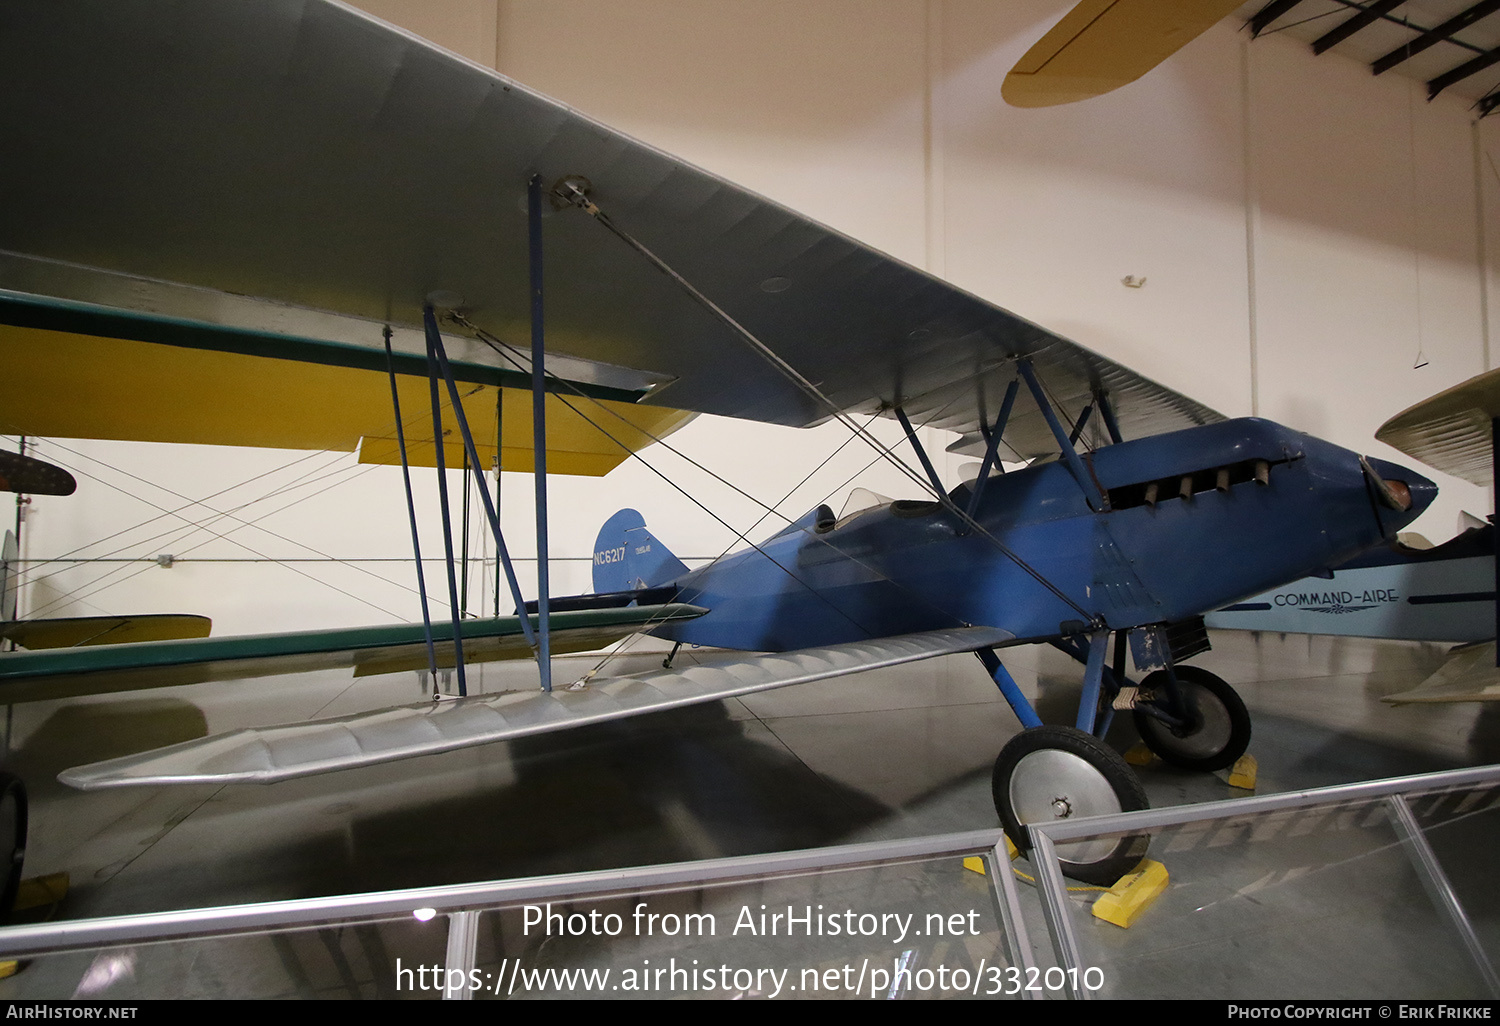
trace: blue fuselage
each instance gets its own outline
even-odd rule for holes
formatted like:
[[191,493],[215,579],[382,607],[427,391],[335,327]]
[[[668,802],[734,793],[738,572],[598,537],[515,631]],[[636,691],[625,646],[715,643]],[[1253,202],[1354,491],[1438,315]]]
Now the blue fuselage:
[[[968,624],[1000,627],[1024,642],[1075,632],[1083,621],[1099,621],[1114,629],[1172,621],[1203,613],[1290,580],[1335,566],[1392,535],[1424,510],[1437,492],[1431,481],[1395,464],[1369,460],[1379,477],[1407,484],[1411,508],[1401,512],[1380,504],[1356,453],[1264,420],[1241,419],[1107,446],[1087,457],[1083,482],[1060,460],[995,477],[985,487],[972,529],[952,509],[934,502],[898,502],[877,506],[837,521],[814,513],[758,546],[731,555],[681,577],[681,600],[709,608],[708,615],[655,632],[674,641],[751,650],[788,650]],[[959,509],[970,501],[967,485],[951,494]]]

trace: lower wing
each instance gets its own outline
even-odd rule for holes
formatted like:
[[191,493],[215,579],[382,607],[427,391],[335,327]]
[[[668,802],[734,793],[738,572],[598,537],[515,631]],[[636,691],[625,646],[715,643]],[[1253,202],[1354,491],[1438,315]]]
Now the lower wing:
[[1010,633],[994,628],[964,627],[770,655],[744,656],[720,663],[613,678],[598,678],[549,692],[512,692],[396,707],[370,713],[278,727],[238,730],[148,752],[69,769],[58,776],[63,783],[84,790],[136,785],[271,782],[426,755],[596,723],[998,645],[1014,640]]

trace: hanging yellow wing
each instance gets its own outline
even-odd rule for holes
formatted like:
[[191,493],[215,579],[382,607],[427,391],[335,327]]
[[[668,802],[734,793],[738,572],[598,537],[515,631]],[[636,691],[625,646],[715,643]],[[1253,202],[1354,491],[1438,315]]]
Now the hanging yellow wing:
[[1016,107],[1044,107],[1074,102],[1101,95],[1137,80],[1240,6],[1240,0],[1083,0],[1020,59],[1002,83],[1002,97]]
[[[179,442],[358,452],[361,463],[400,464],[389,379],[383,351],[261,331],[11,294],[0,294],[0,432],[37,436]],[[685,424],[694,414],[634,404],[643,390],[587,382],[558,385],[547,407],[548,469],[556,474],[605,475],[631,453]],[[480,460],[488,471],[498,449],[504,470],[531,471],[533,459],[529,375],[455,360],[454,369]],[[409,456],[414,465],[434,466],[435,454],[425,359],[401,352],[397,379]],[[445,459],[449,467],[463,466],[463,446],[444,393]],[[369,323],[366,330],[378,340],[381,326]]]
[[0,624],[0,636],[25,649],[49,649],[199,638],[207,638],[211,630],[211,620],[207,617],[190,614],[141,614],[129,616],[97,616],[15,621]]

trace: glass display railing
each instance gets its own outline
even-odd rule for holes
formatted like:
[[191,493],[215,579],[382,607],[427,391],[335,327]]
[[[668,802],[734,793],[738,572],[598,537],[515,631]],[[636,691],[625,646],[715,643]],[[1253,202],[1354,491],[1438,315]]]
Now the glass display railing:
[[[645,868],[0,929],[0,958],[26,959],[25,971],[0,983],[0,1000],[88,998],[124,1001],[168,997],[391,997],[478,999],[526,997],[875,997],[1030,996],[1014,985],[1034,963],[1015,877],[993,871],[997,831]],[[983,873],[965,867],[970,855],[983,859]]]
[[[1074,990],[1073,996],[1277,999],[1488,999],[1500,996],[1493,953],[1500,952],[1500,916],[1487,874],[1500,833],[1494,808],[1500,796],[1500,766],[1055,823],[1033,829],[1035,863],[1049,931],[1060,966],[1072,977],[1087,972],[1101,987]],[[1084,840],[1149,835],[1150,857],[1166,865],[1172,882],[1135,926],[1123,931],[1089,916],[1086,902],[1066,892],[1056,853]]]
[[[633,869],[0,928],[0,959],[22,960],[22,971],[0,982],[0,1000],[316,997],[494,999],[525,997],[768,997],[950,998],[1159,997],[1314,999],[1489,999],[1500,995],[1494,952],[1500,951],[1500,901],[1487,875],[1500,837],[1500,766],[1057,823],[1034,828],[1032,855],[1012,864],[997,830]],[[1149,857],[1167,867],[1170,884],[1127,930],[1090,915],[1100,889],[1068,887],[1055,854],[1083,840],[1149,835]]]

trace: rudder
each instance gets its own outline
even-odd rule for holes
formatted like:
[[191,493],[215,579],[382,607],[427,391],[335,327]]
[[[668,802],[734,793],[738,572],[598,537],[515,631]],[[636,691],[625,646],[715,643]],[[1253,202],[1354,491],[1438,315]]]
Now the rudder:
[[617,512],[603,524],[596,539],[593,555],[593,584],[595,592],[600,594],[641,589],[672,583],[687,573],[689,569],[649,532],[641,513],[628,507]]

